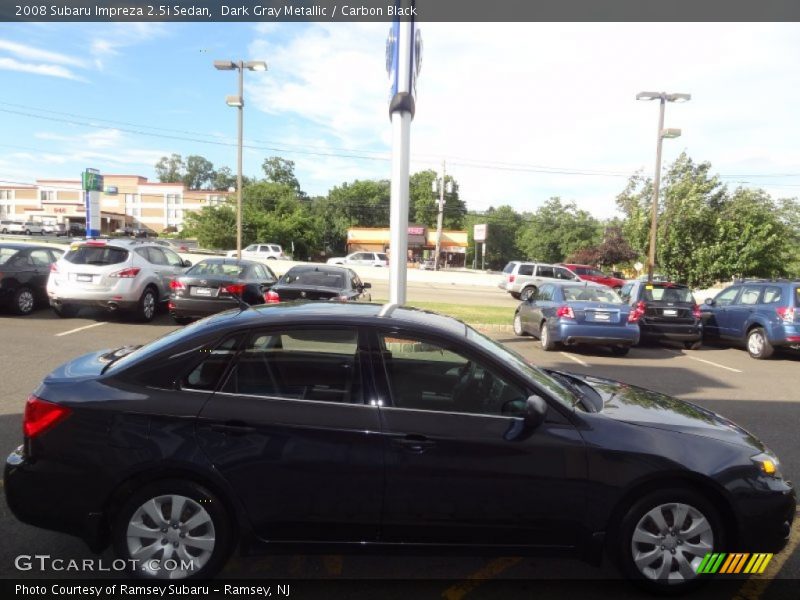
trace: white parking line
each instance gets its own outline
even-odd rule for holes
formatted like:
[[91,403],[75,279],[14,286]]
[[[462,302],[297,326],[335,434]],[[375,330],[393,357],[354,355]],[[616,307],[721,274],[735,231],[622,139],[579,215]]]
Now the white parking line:
[[742,373],[743,371],[723,365],[710,361],[703,359],[698,358],[691,356],[683,355],[690,359],[699,362],[737,373]]
[[106,322],[100,322],[92,324],[63,332],[53,335],[56,337],[64,336],[84,330],[95,327],[105,325],[108,323]]
[[560,352],[560,354],[564,356],[585,367],[590,367],[591,365],[576,357],[568,353],[564,352]]

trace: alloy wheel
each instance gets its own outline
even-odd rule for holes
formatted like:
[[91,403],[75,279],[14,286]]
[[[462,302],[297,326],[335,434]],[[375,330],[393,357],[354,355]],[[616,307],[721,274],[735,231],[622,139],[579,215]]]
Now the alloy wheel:
[[519,313],[514,315],[513,328],[515,335],[520,336],[524,334]]
[[155,298],[151,290],[147,290],[142,300],[142,313],[145,319],[149,321],[153,318],[155,311]]
[[747,343],[749,352],[753,355],[759,356],[763,352],[764,348],[764,339],[763,335],[760,331],[756,330],[751,333],[748,337]]
[[181,579],[203,568],[212,555],[216,544],[215,528],[212,518],[203,506],[191,498],[176,493],[152,498],[143,503],[133,514],[128,523],[126,537],[129,557],[139,562],[140,571],[143,576],[176,579]]
[[30,290],[25,289],[18,293],[17,300],[17,304],[18,312],[24,315],[28,314],[33,310],[35,301],[33,294]]
[[697,578],[697,569],[706,554],[714,550],[714,533],[709,519],[698,509],[690,505],[682,503],[667,503],[658,505],[643,515],[634,528],[631,543],[632,561],[641,574],[648,579],[665,583],[676,584],[686,582]]

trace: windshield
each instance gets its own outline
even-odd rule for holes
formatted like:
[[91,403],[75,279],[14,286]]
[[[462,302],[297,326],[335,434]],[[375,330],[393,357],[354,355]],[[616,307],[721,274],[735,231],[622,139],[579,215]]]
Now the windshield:
[[476,343],[484,349],[492,354],[500,361],[522,372],[531,378],[541,387],[566,406],[572,408],[575,404],[570,398],[575,399],[575,394],[565,385],[554,379],[539,368],[534,366],[520,355],[468,326],[466,326],[467,339]]
[[562,289],[566,301],[580,301],[599,302],[617,304],[622,304],[622,299],[612,289],[586,286],[565,286]]

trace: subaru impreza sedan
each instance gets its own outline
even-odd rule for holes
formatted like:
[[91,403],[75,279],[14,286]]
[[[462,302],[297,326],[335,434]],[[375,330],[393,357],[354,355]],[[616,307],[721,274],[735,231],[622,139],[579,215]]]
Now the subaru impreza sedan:
[[80,536],[98,553],[110,545],[135,575],[147,578],[209,577],[220,571],[235,548],[296,553],[297,544],[328,552],[405,550],[479,555],[570,554],[595,562],[608,554],[626,576],[654,589],[678,590],[702,581],[698,569],[708,553],[724,551],[777,552],[785,546],[795,512],[795,491],[782,475],[778,458],[757,438],[727,419],[702,407],[619,382],[540,368],[455,319],[394,305],[311,302],[265,305],[224,312],[186,326],[144,346],[102,350],[73,359],[47,376],[28,399],[23,420],[23,442],[6,460],[4,489],[10,510],[24,523]]

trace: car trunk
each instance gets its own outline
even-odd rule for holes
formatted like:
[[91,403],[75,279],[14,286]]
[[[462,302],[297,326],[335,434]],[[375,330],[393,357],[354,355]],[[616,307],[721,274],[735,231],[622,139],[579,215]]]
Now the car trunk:
[[574,301],[567,304],[572,308],[576,322],[583,324],[593,324],[616,325],[625,326],[627,323],[627,314],[623,313],[622,306],[599,302],[585,301]]
[[302,300],[328,300],[339,297],[342,291],[318,286],[281,286],[274,290],[279,296],[281,301]]

